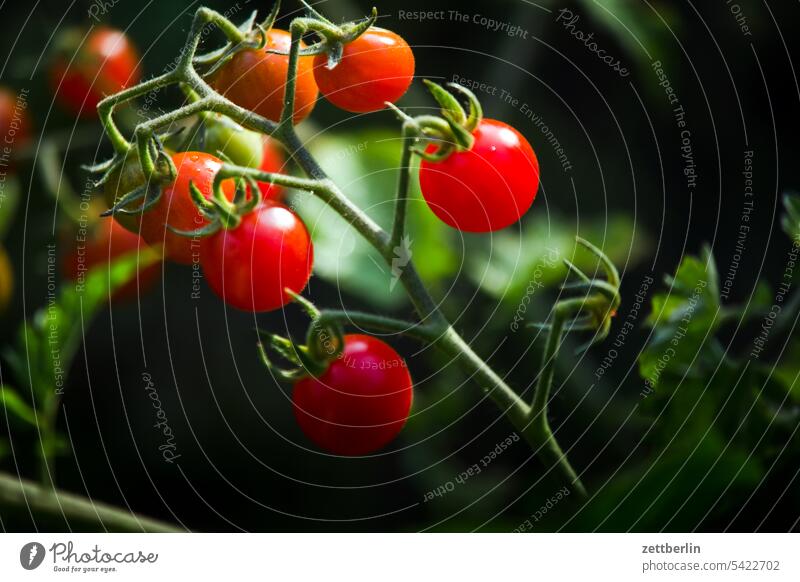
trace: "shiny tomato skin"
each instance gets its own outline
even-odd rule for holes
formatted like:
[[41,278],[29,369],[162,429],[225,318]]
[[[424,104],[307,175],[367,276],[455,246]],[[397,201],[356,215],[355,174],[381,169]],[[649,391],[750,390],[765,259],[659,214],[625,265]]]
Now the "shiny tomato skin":
[[[178,171],[175,181],[163,187],[160,199],[153,207],[141,215],[139,231],[143,239],[152,246],[163,245],[165,257],[179,264],[189,265],[199,262],[200,243],[196,239],[173,233],[166,225],[180,231],[194,231],[208,224],[206,218],[200,214],[191,197],[189,185],[192,181],[208,199],[213,195],[212,188],[214,178],[222,164],[221,160],[212,155],[201,152],[180,152],[172,155],[172,160]],[[223,184],[223,190],[229,200],[233,199],[236,184],[231,180],[225,180]]]
[[[475,142],[471,150],[453,153],[442,162],[421,161],[419,174],[420,186],[423,195],[431,210],[443,221],[452,227],[468,232],[485,232],[499,230],[517,222],[530,207],[537,193],[539,182],[539,164],[535,153],[528,141],[514,128],[499,121],[484,118],[474,132]],[[431,152],[436,149],[432,144],[427,151]]]
[[[289,53],[291,37],[287,31],[272,28],[268,34],[268,41],[263,50],[241,50],[215,74],[211,80],[212,87],[238,105],[274,121],[279,121],[282,108],[288,69],[288,56],[266,52],[271,49]],[[313,71],[313,56],[299,58],[293,119],[295,125],[310,115],[318,97],[318,90]]]
[[104,97],[118,92],[139,82],[141,78],[139,53],[136,48],[124,32],[104,26],[92,30],[84,41],[80,32],[76,30],[68,30],[62,36],[59,49],[53,60],[49,73],[50,83],[58,101],[66,110],[81,117],[96,117],[96,106]]
[[369,454],[385,446],[399,434],[409,415],[413,398],[412,379],[404,361],[396,351],[384,342],[371,336],[359,334],[345,335],[345,343],[342,355],[331,363],[326,371],[318,378],[310,377],[299,380],[294,384],[292,396],[293,408],[297,422],[306,436],[323,450],[334,454],[352,456]]
[[285,291],[285,287],[299,293],[304,289],[310,277],[313,263],[313,245],[305,225],[297,215],[287,207],[277,202],[266,200],[252,212],[243,217],[241,224],[236,228],[220,231],[201,240],[200,260],[204,276],[212,290],[229,305],[243,311],[262,312],[278,309],[290,301],[291,297]]
[[[263,139],[263,151],[261,163],[259,169],[266,172],[275,173],[286,173],[287,167],[286,160],[280,145],[273,139],[265,136]],[[280,185],[263,182],[257,182],[264,200],[274,200],[279,201],[283,198],[284,188]]]
[[[147,244],[137,235],[124,228],[114,218],[105,218],[93,226],[85,242],[78,243],[74,237],[71,239],[69,252],[62,256],[62,272],[65,278],[72,281],[77,280],[80,274],[128,254],[140,252],[148,248]],[[138,276],[116,290],[111,297],[112,301],[124,302],[136,299],[137,295],[146,293],[158,280],[161,270],[161,263],[155,263],[139,269]]]
[[[20,96],[10,89],[0,86],[0,149],[5,148],[14,149],[27,145],[30,140],[30,117],[27,110],[28,104],[24,96]],[[13,150],[9,161],[13,170]]]
[[376,27],[372,27],[355,40],[345,45],[342,58],[332,70],[327,68],[328,58],[326,54],[316,55],[314,63],[314,75],[319,88],[328,101],[344,110],[357,113],[369,112],[384,109],[386,101],[393,103],[405,94],[413,80],[415,68],[415,60],[412,50],[403,38],[391,31]]

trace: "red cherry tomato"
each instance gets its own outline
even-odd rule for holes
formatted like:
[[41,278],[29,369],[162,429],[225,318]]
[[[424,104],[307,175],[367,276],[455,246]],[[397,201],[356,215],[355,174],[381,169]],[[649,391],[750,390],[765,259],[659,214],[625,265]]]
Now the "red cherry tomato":
[[[272,139],[268,137],[263,137],[263,156],[259,170],[274,173],[286,173],[286,161],[282,150],[278,144]],[[282,200],[284,188],[276,184],[271,184],[263,182],[258,182],[259,188],[263,196],[264,200]]]
[[287,207],[277,202],[268,200],[245,216],[238,228],[223,230],[201,240],[200,260],[204,275],[211,289],[228,304],[240,310],[255,312],[269,311],[280,308],[290,300],[285,287],[299,293],[304,289],[311,275],[313,259],[313,247],[308,231],[299,217]]
[[25,146],[30,140],[30,122],[27,110],[28,104],[24,96],[19,96],[14,92],[4,87],[0,87],[0,145],[0,151],[4,148],[15,148]]
[[[270,50],[289,52],[291,37],[288,32],[272,28],[268,33],[267,45],[262,50],[244,50],[237,53],[211,78],[211,84],[215,89],[240,106],[255,112],[273,121],[278,121],[281,113],[288,69],[288,56],[266,52]],[[313,72],[313,56],[299,58],[293,123],[298,123],[310,115],[318,96],[318,91]]]
[[[74,281],[85,275],[87,271],[130,253],[140,252],[148,246],[140,237],[125,229],[113,219],[102,219],[91,231],[90,235],[85,242],[79,243],[72,236],[70,251],[62,257],[62,271],[66,279]],[[139,293],[144,293],[154,285],[160,274],[161,264],[155,263],[139,269],[138,276],[116,290],[112,295],[113,301],[128,301],[136,298]]]
[[365,335],[346,335],[342,356],[331,363],[326,371],[318,378],[308,377],[295,383],[292,396],[294,412],[300,427],[309,439],[328,452],[341,455],[364,455],[380,449],[396,437],[408,418],[412,402],[412,380],[404,361],[395,350],[381,340]]
[[[219,159],[212,155],[200,152],[180,152],[171,157],[178,171],[175,181],[162,188],[162,194],[157,204],[140,216],[140,234],[147,243],[154,246],[163,244],[166,257],[175,262],[187,265],[199,262],[200,245],[199,240],[174,233],[167,226],[179,231],[191,231],[199,229],[208,224],[207,219],[201,215],[191,198],[189,185],[192,181],[202,193],[209,199],[212,195],[213,180],[222,163]],[[231,180],[225,180],[222,187],[229,200],[233,199],[236,184]]]
[[89,33],[85,40],[78,30],[72,29],[65,32],[57,42],[58,48],[50,70],[50,82],[60,104],[70,112],[83,117],[96,117],[96,107],[100,100],[125,88],[137,84],[141,77],[138,51],[123,32],[102,26]]
[[[442,162],[421,161],[419,176],[421,191],[430,208],[442,221],[459,230],[471,232],[486,232],[504,228],[516,222],[530,207],[537,193],[539,182],[539,164],[535,153],[527,140],[514,128],[500,121],[484,119],[473,133],[476,142],[471,150],[452,154]],[[427,151],[432,152],[436,149],[432,144]]]
[[393,103],[405,94],[413,79],[415,67],[415,59],[412,51],[403,38],[393,32],[377,27],[372,27],[355,40],[345,45],[342,58],[332,70],[327,68],[328,56],[324,54],[316,55],[314,63],[314,75],[320,90],[330,102],[342,109],[352,112],[368,112],[384,109],[386,100]]

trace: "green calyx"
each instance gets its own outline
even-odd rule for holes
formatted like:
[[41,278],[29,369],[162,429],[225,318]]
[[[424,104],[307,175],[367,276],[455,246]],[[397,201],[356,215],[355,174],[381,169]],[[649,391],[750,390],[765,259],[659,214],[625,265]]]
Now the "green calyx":
[[[577,277],[579,281],[562,284],[561,289],[570,292],[578,292],[577,296],[564,299],[558,302],[555,307],[555,316],[564,320],[564,327],[569,331],[595,331],[594,335],[589,342],[577,349],[579,354],[608,337],[612,321],[621,303],[619,274],[616,268],[606,254],[585,239],[577,237],[575,242],[596,256],[605,275],[605,279],[592,278],[570,261],[564,258],[564,263],[570,273]],[[552,323],[537,323],[529,326],[539,329],[552,330]]]
[[[306,16],[295,19],[292,24],[293,27],[301,28],[304,32],[313,32],[321,39],[307,47],[303,48],[298,52],[299,56],[313,56],[326,53],[328,57],[327,68],[332,69],[336,67],[342,58],[343,50],[345,45],[357,39],[373,26],[377,19],[378,14],[377,9],[373,7],[370,15],[365,18],[337,25],[327,18],[305,1],[300,0],[306,11]],[[272,50],[268,52],[279,54],[287,54],[281,51]]]
[[[306,333],[306,344],[299,344],[287,338],[258,329],[257,331],[261,339],[257,345],[262,361],[271,373],[283,380],[293,382],[309,376],[319,377],[327,370],[331,362],[340,357],[344,346],[344,338],[342,329],[338,324],[325,322],[323,314],[307,299],[286,288],[285,292],[304,310],[311,320]],[[291,367],[280,367],[270,357],[270,352],[289,362]]]
[[[441,162],[454,152],[470,150],[474,144],[473,133],[480,123],[483,117],[481,104],[473,92],[463,86],[453,83],[447,83],[452,92],[447,91],[444,87],[425,78],[424,82],[434,98],[440,106],[440,116],[426,115],[411,117],[387,101],[386,105],[395,112],[404,124],[404,129],[423,142],[412,148],[413,153],[428,161]],[[452,91],[467,99],[468,110],[467,112]],[[433,143],[436,147],[433,151],[427,151],[426,146]]]

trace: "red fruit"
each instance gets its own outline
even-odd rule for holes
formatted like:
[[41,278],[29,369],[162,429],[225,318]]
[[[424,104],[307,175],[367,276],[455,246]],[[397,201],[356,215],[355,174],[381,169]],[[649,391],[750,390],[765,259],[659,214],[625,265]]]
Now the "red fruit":
[[[288,32],[272,28],[268,33],[267,45],[262,50],[244,50],[237,53],[214,75],[211,84],[216,90],[238,105],[255,112],[273,121],[278,121],[282,110],[286,79],[288,72],[288,56],[266,52],[271,49],[288,53],[292,39]],[[318,91],[313,72],[313,57],[299,57],[293,118],[295,124],[309,116],[317,100]]]
[[[484,118],[473,133],[475,140],[473,148],[469,151],[455,152],[441,162],[421,161],[419,177],[422,194],[431,209],[442,221],[459,230],[471,232],[486,232],[504,228],[518,221],[531,205],[537,193],[539,182],[539,164],[535,153],[527,140],[514,128],[499,121]],[[437,148],[432,144],[426,151],[433,152]]]
[[[145,242],[138,236],[125,229],[112,218],[101,220],[98,224],[94,225],[86,241],[81,243],[72,237],[70,251],[62,257],[62,273],[66,279],[77,281],[93,268],[107,264],[117,258],[128,254],[139,253],[148,248]],[[113,293],[111,298],[115,301],[129,301],[146,292],[154,285],[160,274],[161,264],[156,263],[139,268],[138,275]]]
[[313,247],[308,231],[299,217],[287,207],[275,201],[266,200],[252,212],[246,215],[239,226],[233,229],[223,230],[201,240],[200,259],[204,275],[211,289],[228,304],[238,309],[253,312],[269,311],[280,308],[291,300],[284,288],[300,293],[304,289],[311,275],[313,259]]
[[341,357],[331,362],[327,370],[319,378],[309,377],[295,382],[292,398],[295,415],[300,427],[307,437],[324,450],[339,455],[364,455],[380,449],[396,437],[408,418],[412,402],[412,380],[404,361],[395,350],[381,340],[366,335],[353,334],[345,336],[345,345]]
[[97,115],[96,110],[97,105],[104,97],[118,92],[139,82],[141,77],[138,51],[123,32],[103,26],[94,29],[84,40],[82,33],[75,29],[71,29],[63,33],[57,42],[58,48],[49,73],[50,82],[60,104],[69,111],[83,117],[92,117]]
[[[166,257],[175,262],[187,265],[199,262],[200,240],[173,233],[167,226],[180,231],[194,231],[208,224],[207,219],[201,215],[191,197],[189,185],[192,181],[207,199],[211,197],[214,177],[223,163],[217,157],[201,152],[181,152],[171,156],[178,171],[175,181],[163,187],[162,194],[157,204],[140,216],[140,233],[143,239],[153,246],[163,245]],[[231,180],[224,180],[223,189],[228,199],[232,201],[235,190],[235,183]]]
[[[23,95],[19,96],[14,92],[4,87],[0,87],[0,158],[4,148],[16,148],[25,146],[30,140],[30,126],[29,115],[27,111],[28,104]],[[7,165],[11,160],[6,160]]]
[[345,45],[342,57],[338,64],[332,69],[327,69],[328,57],[325,53],[316,56],[314,63],[314,76],[320,90],[329,101],[338,107],[351,112],[368,112],[384,109],[386,100],[393,103],[405,94],[414,77],[415,63],[413,52],[403,38],[393,32],[373,26],[355,40]]

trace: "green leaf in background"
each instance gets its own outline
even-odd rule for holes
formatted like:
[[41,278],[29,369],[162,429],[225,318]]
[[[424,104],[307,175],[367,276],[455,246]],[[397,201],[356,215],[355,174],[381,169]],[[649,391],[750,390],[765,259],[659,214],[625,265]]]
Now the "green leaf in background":
[[18,178],[12,174],[4,177],[0,183],[0,241],[3,240],[12,222],[19,202],[20,194],[20,186]]
[[[299,192],[294,198],[295,206],[311,232],[315,251],[315,274],[380,308],[394,308],[407,302],[404,290],[397,284],[397,277],[378,254],[354,229],[316,197]],[[399,161],[403,143],[396,132],[389,130],[371,130],[340,135],[326,134],[315,139],[311,146],[312,153],[350,199],[387,230],[391,227]],[[400,269],[412,258],[426,283],[434,287],[457,270],[457,262],[448,230],[427,208],[419,194],[417,179],[412,177],[408,214],[406,243],[396,250],[396,269]]]
[[8,386],[0,386],[0,403],[5,414],[12,414],[10,415],[31,425],[36,425],[36,415],[34,410],[18,395],[14,389]]
[[782,218],[782,227],[786,234],[794,241],[800,240],[800,194],[793,192],[786,192],[783,197],[784,211]]
[[93,318],[115,290],[123,286],[135,277],[138,269],[145,268],[161,259],[159,254],[150,248],[124,255],[110,264],[99,265],[88,272],[82,286],[69,281],[60,287],[58,295],[49,299],[48,304],[35,312],[31,318],[22,324],[15,350],[8,350],[4,355],[19,383],[30,384],[30,392],[36,398],[35,407],[42,410],[62,391],[74,357]]
[[[591,275],[598,267],[596,260],[586,253],[576,251],[574,223],[568,224],[556,215],[536,215],[523,222],[521,233],[512,228],[495,233],[467,238],[466,272],[471,281],[491,296],[516,306],[530,284],[549,286],[563,281],[567,271],[562,259],[568,259]],[[613,262],[628,269],[647,256],[651,243],[641,230],[637,231],[631,218],[625,215],[616,215],[581,227],[581,236],[601,247]]]
[[643,67],[649,66],[651,58],[647,54],[668,64],[672,63],[675,43],[672,34],[680,35],[682,24],[678,15],[680,10],[664,1],[654,1],[650,3],[634,2],[627,0],[582,0],[583,8],[610,32],[625,49],[627,53]]
[[717,270],[709,249],[705,249],[701,257],[688,256],[684,258],[674,277],[665,277],[668,290],[653,296],[651,312],[645,322],[653,328],[653,335],[639,358],[640,374],[654,387],[664,373],[685,374],[698,357],[715,357],[713,346],[714,334],[721,321]]

